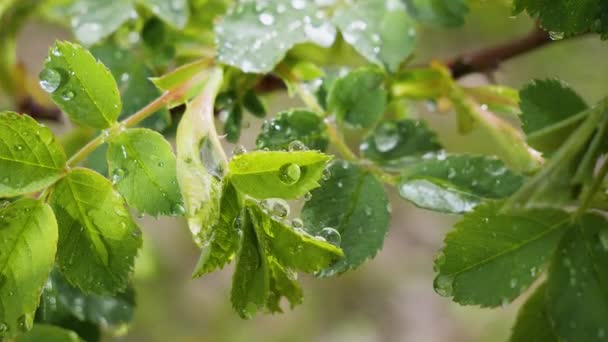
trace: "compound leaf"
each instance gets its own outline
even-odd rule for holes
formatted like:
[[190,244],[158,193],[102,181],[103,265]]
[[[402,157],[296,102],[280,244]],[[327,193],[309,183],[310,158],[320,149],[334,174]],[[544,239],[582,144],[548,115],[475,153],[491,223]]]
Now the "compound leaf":
[[31,117],[10,112],[0,112],[0,197],[11,197],[41,190],[55,182],[60,176],[66,164],[66,157],[61,146],[55,139],[50,129],[38,123]]
[[50,198],[50,203],[56,214],[59,227],[59,246],[57,256],[58,267],[70,283],[87,293],[94,293],[103,295],[112,294],[125,289],[134,264],[134,259],[142,243],[141,232],[132,219],[120,194],[113,189],[111,183],[104,177],[88,169],[75,168],[57,184]]
[[93,57],[91,53],[80,46],[69,42],[56,42],[50,51],[49,56],[39,76],[41,87],[50,94],[53,101],[69,116],[71,120],[77,123],[100,129],[108,128],[115,123],[122,109],[120,94],[115,80],[110,71]]
[[50,207],[42,202],[30,199],[21,199],[0,210],[0,335],[0,340],[4,336],[13,336],[22,331],[27,330],[37,306],[43,286],[53,266],[55,255],[57,248],[58,232],[57,223]]
[[453,297],[454,301],[464,305],[479,305],[483,307],[495,307],[509,302],[520,295],[539,275],[553,254],[568,224],[569,217],[565,212],[553,209],[532,209],[524,211],[501,212],[501,203],[491,201],[476,207],[474,211],[467,214],[455,225],[455,229],[446,236],[445,245],[434,262],[439,275],[435,279],[435,289],[438,294],[448,297]]
[[110,142],[107,154],[109,174],[112,175],[112,181],[119,192],[123,195],[130,206],[142,212],[156,216],[161,215],[182,215],[184,211],[181,196],[177,182],[176,169],[176,160],[170,144],[159,133],[146,129],[128,129],[113,138]]
[[254,151],[254,152],[238,155],[231,160],[228,167],[233,184],[241,192],[258,199],[272,198],[297,199],[311,190],[319,186],[318,182],[322,175],[324,169],[331,156],[315,151],[295,151],[291,152],[277,151]]
[[503,162],[496,158],[481,156],[459,155],[447,156],[441,155],[435,158],[423,160],[404,169],[398,186],[401,197],[424,209],[450,213],[464,213],[469,211],[486,199],[499,199],[508,197],[521,187],[524,178],[507,169]]
[[313,235],[318,235],[324,227],[331,227],[337,230],[341,235],[341,246],[346,258],[341,259],[319,273],[322,276],[329,276],[356,268],[365,261],[375,256],[382,246],[384,239],[389,227],[390,214],[388,201],[381,182],[375,176],[356,165],[343,161],[336,161],[330,165],[331,178],[324,183],[322,187],[313,191],[311,199],[305,203],[302,213],[306,231]]

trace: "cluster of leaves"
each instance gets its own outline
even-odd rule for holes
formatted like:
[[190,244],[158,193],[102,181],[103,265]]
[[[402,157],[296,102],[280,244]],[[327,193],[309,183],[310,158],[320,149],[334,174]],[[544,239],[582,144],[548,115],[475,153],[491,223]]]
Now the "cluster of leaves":
[[[0,339],[76,341],[98,340],[103,331],[120,334],[132,318],[135,299],[130,278],[143,237],[130,211],[156,216],[184,216],[201,254],[192,276],[199,277],[235,261],[231,298],[235,311],[245,319],[260,311],[280,312],[283,296],[292,307],[302,302],[303,292],[297,280],[297,271],[328,278],[358,267],[380,251],[389,226],[390,210],[385,185],[395,189],[402,198],[423,209],[463,216],[448,235],[436,261],[435,291],[461,304],[494,307],[508,304],[532,286],[536,290],[521,309],[511,341],[602,340],[607,333],[608,311],[608,224],[598,212],[605,207],[607,99],[590,108],[574,91],[558,80],[538,80],[518,91],[502,86],[464,87],[457,83],[444,66],[412,67],[406,64],[415,46],[418,24],[460,26],[469,8],[464,0],[366,0],[362,1],[242,0],[121,0],[47,1],[0,4],[0,17],[14,20],[14,28],[33,10],[50,19],[70,18],[76,39],[91,49],[67,42],[54,43],[40,76],[40,86],[78,128],[58,141],[50,130],[29,117],[8,111],[0,113],[0,198],[5,198],[0,211]],[[260,119],[268,114],[258,91],[269,74],[282,80],[290,94],[299,96],[307,107],[285,110],[264,122],[252,153],[238,147],[230,160],[226,155],[216,124],[222,120],[225,139],[236,143],[245,125],[244,109]],[[447,153],[435,132],[416,114],[420,101],[456,114],[460,134],[482,131],[494,147],[495,156]],[[548,29],[571,34],[589,31],[589,21],[603,20],[599,0],[575,5],[570,2],[515,1],[516,10],[526,10]],[[0,27],[0,43],[9,47],[0,64],[10,66],[11,34]],[[305,199],[300,215],[290,213],[288,201]],[[175,135],[175,154],[166,137]],[[0,79],[4,89],[10,89],[11,79]],[[510,121],[521,120],[523,135]],[[325,154],[334,147],[340,158]],[[560,14],[577,13],[563,21]]]

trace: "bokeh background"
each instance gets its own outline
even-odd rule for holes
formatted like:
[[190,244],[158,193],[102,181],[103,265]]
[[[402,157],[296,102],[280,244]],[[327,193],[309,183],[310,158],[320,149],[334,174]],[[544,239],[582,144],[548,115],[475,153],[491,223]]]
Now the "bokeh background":
[[[377,256],[355,271],[331,279],[316,279],[305,275],[301,276],[305,293],[304,304],[281,315],[260,315],[250,320],[242,320],[232,311],[229,296],[233,266],[228,266],[223,270],[194,281],[189,277],[199,255],[183,220],[140,218],[146,245],[138,260],[134,283],[138,294],[135,320],[126,336],[105,338],[109,341],[295,341],[359,342],[392,341],[434,342],[445,341],[503,341],[507,339],[521,299],[506,307],[492,310],[459,306],[433,292],[433,256],[441,245],[443,237],[458,218],[420,210],[399,199],[394,189],[387,189],[392,200],[392,225],[383,249]],[[608,43],[601,41],[594,35],[554,43],[505,63],[489,78],[485,75],[470,75],[461,81],[470,84],[483,84],[492,79],[500,83],[518,88],[533,78],[560,77],[592,103],[608,93]],[[526,34],[535,24],[526,14],[512,18],[510,6],[502,1],[486,1],[473,5],[465,27],[447,30],[423,28],[414,64],[450,57]],[[70,33],[61,28],[44,23],[29,23],[19,38],[19,55],[31,72],[37,74],[50,45],[56,38],[70,39]],[[491,152],[492,146],[487,145],[483,136],[477,133],[464,138],[457,136],[453,114],[427,112],[422,115],[440,133],[440,138],[449,151]],[[272,114],[300,103],[280,92],[265,98]],[[244,135],[242,145],[251,149],[262,121],[250,121],[250,127]],[[51,127],[60,134],[70,129],[68,124],[55,124]],[[0,94],[0,109],[4,105]]]

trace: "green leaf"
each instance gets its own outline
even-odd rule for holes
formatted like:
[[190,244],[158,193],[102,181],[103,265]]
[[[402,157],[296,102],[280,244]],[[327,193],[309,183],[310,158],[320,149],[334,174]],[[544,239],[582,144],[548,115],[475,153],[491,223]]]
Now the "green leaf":
[[55,182],[62,175],[66,162],[66,157],[61,147],[53,135],[50,129],[38,123],[28,115],[21,115],[11,112],[0,112],[0,197],[11,197],[41,190]]
[[587,31],[596,26],[596,20],[600,20],[602,0],[581,0],[577,1],[559,0],[514,0],[515,12],[527,11],[529,15],[539,20],[541,26],[546,30],[560,33],[563,38],[564,33],[568,35]]
[[203,245],[202,251],[197,265],[194,270],[193,277],[199,277],[216,269],[222,267],[227,263],[231,261],[238,248],[240,240],[239,238],[240,234],[237,218],[241,212],[239,195],[229,179],[225,178],[223,182],[223,189],[219,209],[219,219],[216,224],[212,228],[207,243]]
[[59,268],[69,282],[87,293],[112,294],[125,289],[134,264],[134,259],[142,243],[141,232],[132,219],[121,196],[112,188],[112,184],[102,176],[90,170],[77,168],[72,170],[67,176],[57,183],[50,199],[50,203],[55,211],[59,227],[59,246],[57,256],[57,263]]
[[245,211],[241,221],[242,236],[240,249],[233,277],[231,295],[232,306],[239,315],[243,318],[251,318],[253,314],[265,307],[270,284],[269,277],[268,262],[263,252],[264,248],[254,227],[249,212]]
[[248,0],[238,3],[215,28],[217,51],[217,59],[222,63],[233,66],[249,73],[266,73],[272,70],[292,47],[296,44],[311,41],[323,46],[328,47],[332,45],[335,38],[336,30],[334,26],[316,16],[317,6],[312,2],[306,1],[277,0],[262,4],[252,0]]
[[[153,75],[153,71],[131,50],[123,49],[113,42],[106,42],[106,43],[92,47],[90,52],[109,68],[114,78],[117,80],[123,104],[121,113],[118,119],[123,119],[135,113],[162,94],[149,79]],[[169,112],[166,108],[162,108],[144,120],[140,125],[144,127],[153,129],[160,132],[166,129],[171,124],[171,117]]]
[[327,162],[332,158],[328,155],[313,151],[297,151],[292,152],[276,151],[256,151],[235,156],[230,162],[228,167],[231,179],[235,187],[242,192],[257,199],[272,198],[295,199],[302,196],[311,190],[319,186],[318,182],[321,177]]
[[36,321],[63,326],[67,322],[71,320],[85,322],[104,327],[104,329],[112,328],[115,330],[124,329],[124,325],[129,324],[133,318],[135,303],[135,294],[132,287],[127,287],[126,291],[113,296],[102,296],[91,294],[87,295],[78,289],[70,285],[60,273],[55,268],[44,287],[39,307],[36,314]]
[[265,106],[259,96],[258,97],[253,89],[250,89],[243,95],[242,102],[245,109],[255,116],[261,118],[266,116],[266,110]]
[[550,266],[547,289],[547,309],[556,334],[562,341],[603,341],[608,333],[608,295],[606,291],[608,287],[608,231],[606,219],[597,214],[586,214],[566,234],[561,241],[557,254]]
[[399,121],[384,121],[377,126],[374,132],[367,137],[360,147],[361,151],[365,157],[387,168],[392,169],[399,170],[404,166],[418,159],[422,156],[430,152],[437,152],[442,149],[437,136],[423,121],[407,119]]
[[384,66],[391,71],[396,71],[404,60],[411,54],[416,42],[416,30],[415,23],[408,14],[403,3],[391,0],[361,0],[353,4],[339,9],[332,20],[339,28],[346,42],[353,46],[359,53],[371,62]]
[[285,297],[288,301],[292,309],[297,305],[301,304],[303,299],[303,292],[301,287],[297,281],[297,274],[291,270],[283,268],[274,258],[270,258],[268,263],[270,276],[269,289],[266,306],[270,313],[283,312],[280,306],[281,297]]
[[136,14],[132,0],[115,0],[111,1],[101,0],[79,0],[75,5],[73,9],[73,16],[71,22],[74,33],[77,39],[85,45],[92,45],[102,40],[114,32]]
[[336,161],[330,165],[331,177],[322,187],[312,192],[312,198],[305,203],[302,213],[306,231],[313,235],[319,234],[324,227],[331,227],[337,230],[341,235],[341,242],[340,246],[346,257],[320,272],[320,276],[329,276],[349,270],[357,267],[367,260],[374,257],[381,248],[390,222],[389,204],[382,184],[375,176],[356,165],[343,161]]
[[153,77],[149,79],[160,91],[169,91],[181,93],[181,95],[171,100],[168,107],[172,108],[182,104],[198,95],[205,85],[209,75],[209,63],[205,60],[201,60],[183,65],[168,73],[160,77]]
[[57,223],[50,207],[42,202],[29,199],[21,199],[0,210],[0,340],[4,336],[13,336],[28,329],[37,306],[42,288],[53,266],[55,255],[57,248],[58,232]]
[[436,292],[442,296],[453,297],[454,301],[464,305],[479,305],[483,307],[496,307],[509,302],[520,295],[541,273],[555,250],[568,224],[569,216],[563,211],[551,209],[532,209],[525,211],[501,212],[501,203],[490,201],[476,207],[474,211],[467,214],[445,238],[445,245],[435,260],[435,264],[438,274],[434,284]]
[[47,342],[78,342],[82,341],[75,332],[60,328],[55,326],[43,324],[36,324],[31,331],[16,338],[16,342],[38,342],[42,341]]
[[512,342],[558,342],[559,340],[554,333],[548,316],[546,302],[546,293],[547,285],[544,283],[537,288],[533,295],[529,297],[519,311],[516,322],[512,330],[512,334],[509,341]]
[[231,108],[228,112],[228,116],[225,122],[224,127],[224,132],[226,136],[226,140],[232,143],[238,142],[241,134],[241,128],[243,117],[242,108],[239,103],[234,103]]
[[408,9],[414,18],[422,22],[434,25],[446,27],[451,27],[462,26],[465,21],[465,16],[469,13],[469,8],[466,0],[405,0]]
[[189,5],[187,0],[139,0],[156,15],[164,21],[172,25],[176,28],[181,29],[185,27],[189,14]]
[[452,82],[451,75],[439,69],[429,68],[417,68],[415,69],[402,70],[391,77],[390,91],[392,96],[398,98],[406,97],[404,98],[422,99],[422,100],[439,98],[449,93]]
[[366,68],[362,68],[351,72],[335,81],[328,95],[328,110],[335,112],[337,118],[353,127],[360,128],[370,128],[378,122],[384,112],[387,102],[387,92],[384,88],[384,74],[376,69]]
[[344,256],[341,249],[325,241],[310,235],[303,231],[299,232],[292,227],[284,224],[272,218],[255,203],[248,203],[247,208],[249,215],[258,234],[258,239],[263,240],[264,251],[274,257],[284,267],[310,273],[316,272],[328,267],[335,261]]
[[575,115],[588,108],[582,98],[563,82],[553,79],[547,80],[536,80],[528,84],[520,91],[522,128],[526,134],[530,145],[543,152],[552,152],[558,149],[572,132],[577,128],[585,117]]
[[88,51],[78,45],[67,42],[56,42],[50,51],[49,56],[40,75],[40,83],[42,88],[49,93],[54,102],[75,122],[81,124],[100,129],[107,128],[114,124],[120,113],[122,106],[119,91],[112,75],[108,69],[94,58]]
[[210,239],[214,225],[218,222],[220,215],[221,180],[226,169],[226,159],[214,125],[214,101],[218,90],[222,82],[222,72],[218,69],[213,69],[203,91],[189,104],[179,124],[176,135],[177,155],[177,178],[183,198],[189,227],[195,242],[200,246]]
[[401,197],[424,209],[450,213],[464,213],[470,211],[480,203],[487,199],[499,199],[508,197],[520,188],[523,182],[523,177],[514,173],[506,168],[503,162],[498,159],[491,157],[463,155],[450,156],[440,155],[433,159],[426,159],[404,169],[398,186]]
[[140,211],[154,216],[163,215],[182,215],[184,211],[176,174],[176,160],[171,146],[159,133],[146,129],[128,129],[111,139],[107,153],[109,173],[112,177],[112,182],[127,201],[128,205]]
[[256,145],[258,149],[283,150],[287,150],[290,143],[296,140],[300,141],[309,148],[315,150],[324,151],[327,149],[329,142],[326,125],[321,117],[315,113],[307,110],[299,109],[295,109],[289,111],[281,112],[274,118],[270,121],[263,122],[262,130],[256,140]]

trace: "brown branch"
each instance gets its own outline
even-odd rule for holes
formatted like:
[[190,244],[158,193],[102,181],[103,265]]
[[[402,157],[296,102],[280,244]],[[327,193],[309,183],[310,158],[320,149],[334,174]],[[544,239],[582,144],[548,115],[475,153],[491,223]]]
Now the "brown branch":
[[485,72],[497,69],[501,63],[512,58],[528,53],[543,46],[552,42],[552,40],[547,32],[539,28],[537,28],[527,35],[501,44],[469,53],[466,53],[444,62],[451,71],[453,77],[457,79],[472,73],[481,72]]

